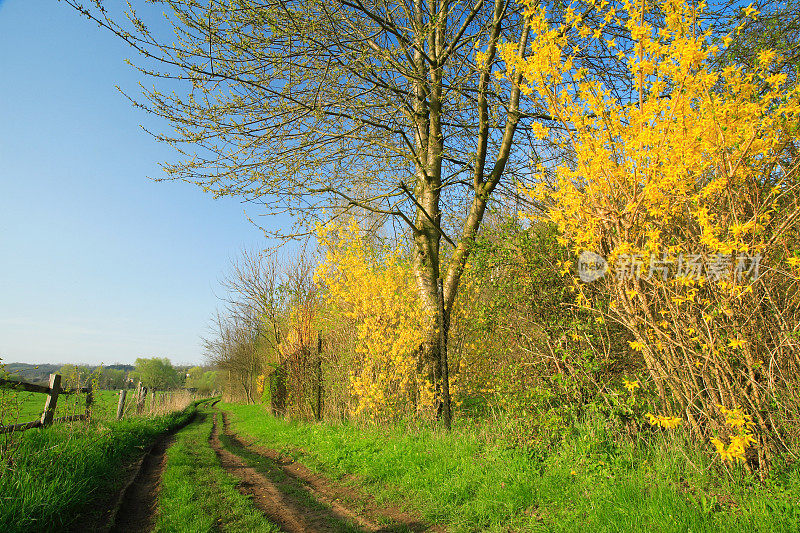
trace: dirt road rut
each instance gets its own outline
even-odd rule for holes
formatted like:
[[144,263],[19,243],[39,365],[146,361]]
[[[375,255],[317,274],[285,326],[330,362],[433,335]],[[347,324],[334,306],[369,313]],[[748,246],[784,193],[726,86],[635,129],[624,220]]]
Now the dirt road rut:
[[245,443],[230,431],[225,413],[216,413],[210,441],[224,468],[241,481],[240,490],[251,496],[256,507],[288,533],[373,532],[425,531],[430,529],[420,521],[396,509],[379,505],[348,487],[335,484],[293,461],[281,456],[274,451]]

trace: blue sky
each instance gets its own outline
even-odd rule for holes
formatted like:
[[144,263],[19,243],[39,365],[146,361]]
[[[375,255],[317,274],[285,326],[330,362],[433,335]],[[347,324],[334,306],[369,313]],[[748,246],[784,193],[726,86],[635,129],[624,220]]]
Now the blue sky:
[[131,107],[114,85],[135,90],[140,74],[123,61],[133,55],[123,44],[80,17],[64,3],[0,0],[0,355],[4,362],[55,362],[98,363],[131,362],[142,356],[168,357],[177,364],[203,361],[200,337],[208,332],[209,319],[219,305],[220,281],[230,261],[244,248],[262,248],[267,244],[262,234],[243,214],[258,215],[258,210],[231,199],[215,200],[190,184],[154,182],[146,178],[160,176],[158,163],[173,156],[168,147],[160,145],[138,127],[147,117]]

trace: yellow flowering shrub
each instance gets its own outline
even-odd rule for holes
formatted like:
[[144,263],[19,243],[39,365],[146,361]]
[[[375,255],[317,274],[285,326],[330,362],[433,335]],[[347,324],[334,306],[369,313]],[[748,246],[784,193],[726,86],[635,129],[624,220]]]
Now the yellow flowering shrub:
[[681,424],[681,419],[677,417],[657,415],[650,413],[645,413],[649,423],[653,426],[661,427],[667,429],[673,429],[677,427]]
[[712,438],[711,441],[722,460],[731,462],[735,461],[744,462],[746,459],[746,454],[748,449],[757,442],[753,435],[752,430],[754,423],[751,416],[745,413],[742,408],[727,409],[722,405],[718,405],[718,407],[725,417],[725,424],[732,433],[728,439],[729,441],[727,445],[718,437]]
[[[608,306],[598,309],[576,281],[577,306],[596,309],[625,325],[635,338],[629,346],[640,353],[663,401],[683,411],[692,430],[708,434],[714,404],[745,404],[760,429],[775,425],[762,417],[770,405],[778,405],[780,424],[797,434],[790,422],[800,403],[792,375],[800,368],[800,360],[789,330],[800,321],[800,300],[797,289],[800,241],[796,140],[800,131],[800,89],[773,67],[779,59],[772,50],[761,51],[754,69],[732,65],[716,68],[719,48],[711,44],[711,32],[699,23],[700,7],[678,0],[654,2],[626,2],[619,14],[606,2],[596,6],[628,29],[632,45],[622,50],[615,42],[606,43],[628,67],[633,92],[628,98],[575,66],[586,42],[599,38],[599,29],[585,26],[580,16],[567,16],[560,24],[552,24],[542,4],[524,2],[532,31],[529,50],[520,56],[512,45],[503,51],[507,81],[522,74],[521,91],[553,119],[549,126],[537,125],[536,133],[572,155],[556,165],[538,164],[539,186],[528,192],[547,212],[523,215],[536,220],[545,218],[557,223],[564,243],[570,243],[577,254],[587,251],[603,254],[611,268],[602,282],[610,298]],[[645,11],[660,11],[663,24],[657,28],[646,23]],[[784,445],[774,438],[772,444],[777,450]]]
[[417,371],[419,349],[424,340],[423,332],[428,331],[435,317],[428,316],[420,303],[409,262],[399,250],[376,250],[368,246],[356,221],[352,220],[346,224],[318,228],[317,239],[327,252],[315,275],[315,280],[324,285],[328,303],[339,307],[345,316],[355,322],[358,340],[356,345],[353,364],[349,374],[351,394],[355,401],[354,412],[376,420],[387,420],[402,414],[423,413],[431,410],[434,402],[432,386]]

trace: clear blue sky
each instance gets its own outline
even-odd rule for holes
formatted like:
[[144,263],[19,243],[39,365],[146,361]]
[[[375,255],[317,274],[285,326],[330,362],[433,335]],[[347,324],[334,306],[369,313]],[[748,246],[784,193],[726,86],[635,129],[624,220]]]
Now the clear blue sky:
[[152,182],[146,176],[160,176],[158,163],[173,156],[138,127],[147,117],[131,107],[114,85],[134,90],[140,74],[123,61],[134,56],[125,45],[79,16],[69,6],[54,1],[0,0],[0,355],[4,362],[106,363],[131,362],[142,356],[168,357],[177,364],[203,361],[200,336],[206,334],[221,291],[218,283],[232,259],[243,249],[266,246],[262,233],[245,218],[244,211],[257,216],[255,208],[230,200],[214,200],[190,184]]

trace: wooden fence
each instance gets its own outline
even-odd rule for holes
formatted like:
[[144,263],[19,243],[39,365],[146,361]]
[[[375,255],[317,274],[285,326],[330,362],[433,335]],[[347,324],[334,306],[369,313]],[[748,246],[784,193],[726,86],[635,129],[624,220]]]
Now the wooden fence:
[[[143,411],[148,392],[148,388],[142,385],[141,380],[137,385],[135,392],[134,402],[135,402],[136,413],[139,414]],[[119,420],[123,418],[125,410],[125,405],[127,394],[127,390],[123,389],[119,391],[119,395],[116,418]],[[153,396],[155,391],[151,391],[151,399]]]
[[[49,386],[46,386],[0,378],[0,388],[5,388],[45,394],[46,398],[41,418],[31,422],[0,426],[0,434],[5,433],[25,430],[38,427],[45,427],[57,422],[65,422],[89,419],[93,400],[91,386],[74,389],[61,389],[61,374],[50,374]],[[78,393],[86,393],[86,413],[79,415],[74,415],[56,418],[54,416],[59,395],[77,394]]]
[[[153,388],[145,387],[140,381],[134,389],[127,390],[123,389],[119,391],[116,414],[116,419],[119,420],[126,416],[126,413],[140,415],[146,411],[146,402],[149,397],[149,413],[152,414],[159,406],[169,402],[175,390],[160,390]],[[126,400],[130,400],[127,404]]]

